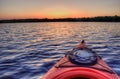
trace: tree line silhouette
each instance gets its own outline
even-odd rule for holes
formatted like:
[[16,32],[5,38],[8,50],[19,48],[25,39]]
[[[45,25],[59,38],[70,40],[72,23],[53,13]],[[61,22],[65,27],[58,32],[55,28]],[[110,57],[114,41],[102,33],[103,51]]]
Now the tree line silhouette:
[[40,19],[16,19],[4,20],[0,20],[0,23],[18,23],[31,22],[120,22],[120,16],[114,15],[116,16],[103,16],[91,17],[77,18],[64,18],[50,19],[46,18]]

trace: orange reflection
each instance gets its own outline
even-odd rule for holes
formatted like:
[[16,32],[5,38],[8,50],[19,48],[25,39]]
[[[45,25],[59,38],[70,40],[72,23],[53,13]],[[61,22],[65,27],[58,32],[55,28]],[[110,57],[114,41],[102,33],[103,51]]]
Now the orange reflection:
[[[69,24],[71,23],[66,23],[68,22],[64,23],[55,23],[57,24],[53,23],[48,23],[47,27],[48,25],[51,29],[45,32],[44,34],[48,36],[53,36],[57,38],[57,37],[61,37],[65,36],[66,37],[71,37],[74,33],[75,35],[75,30],[74,32],[72,27],[70,26],[73,26]],[[76,30],[78,29],[73,29]],[[68,27],[68,25],[69,25],[69,26]]]

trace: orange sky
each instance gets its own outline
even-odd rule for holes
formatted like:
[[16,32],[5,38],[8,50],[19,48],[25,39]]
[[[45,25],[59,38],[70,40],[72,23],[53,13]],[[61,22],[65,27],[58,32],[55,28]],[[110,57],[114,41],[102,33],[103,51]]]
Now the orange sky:
[[0,19],[13,19],[30,18],[73,18],[86,17],[103,16],[109,16],[120,15],[120,10],[119,6],[120,4],[120,0],[0,0]]

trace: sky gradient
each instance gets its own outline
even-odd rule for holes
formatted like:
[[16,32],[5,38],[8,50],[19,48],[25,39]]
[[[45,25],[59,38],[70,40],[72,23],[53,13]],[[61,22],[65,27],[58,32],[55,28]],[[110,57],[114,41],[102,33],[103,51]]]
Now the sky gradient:
[[103,16],[112,16],[116,15],[120,16],[120,0],[0,0],[0,19],[17,19],[34,18],[73,18],[86,17]]

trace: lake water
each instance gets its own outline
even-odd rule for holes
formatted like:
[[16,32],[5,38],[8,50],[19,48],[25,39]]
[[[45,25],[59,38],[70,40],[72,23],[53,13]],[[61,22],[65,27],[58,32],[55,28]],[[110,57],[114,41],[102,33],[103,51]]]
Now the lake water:
[[120,21],[119,23],[101,22],[46,22],[42,23],[14,23],[0,24],[0,79],[40,79],[61,57],[63,57],[66,51],[70,50],[76,46],[80,41],[84,39],[89,47],[90,48],[91,48],[99,54],[109,65],[112,69],[116,71],[119,76],[120,76]]

